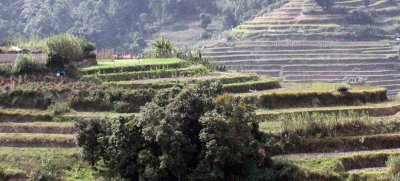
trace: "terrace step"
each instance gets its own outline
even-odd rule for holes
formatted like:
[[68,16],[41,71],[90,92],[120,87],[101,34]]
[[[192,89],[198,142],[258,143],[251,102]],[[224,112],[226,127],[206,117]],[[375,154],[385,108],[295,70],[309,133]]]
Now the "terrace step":
[[332,138],[331,137],[321,138],[308,138],[303,140],[301,145],[288,145],[283,148],[288,154],[293,153],[313,153],[318,152],[322,153],[341,152],[348,152],[370,150],[395,149],[399,147],[398,142],[400,139],[400,134],[395,133],[393,134],[365,135],[357,136],[336,137]]
[[[217,61],[222,64],[229,65],[233,64],[238,66],[242,65],[246,65],[246,63],[252,65],[268,65],[275,66],[273,65],[284,66],[291,66],[314,65],[330,67],[331,66],[338,66],[355,65],[353,66],[361,65],[366,66],[370,65],[375,66],[384,65],[388,65],[391,67],[386,70],[395,70],[397,62],[391,60],[379,58],[364,58],[361,57],[357,58],[309,58],[275,59],[255,59],[226,61]],[[355,69],[355,71],[361,71],[356,69]],[[314,69],[309,71],[315,71]],[[315,69],[318,70],[320,69]]]
[[43,121],[50,121],[52,118],[53,117],[46,112],[41,110],[27,109],[6,109],[2,108],[4,109],[0,109],[0,122],[24,122]]
[[73,134],[40,134],[10,133],[0,133],[0,147],[60,147],[71,148],[76,146],[75,141],[75,135]]
[[274,159],[281,159],[304,158],[318,158],[337,157],[349,156],[360,155],[375,154],[384,153],[391,154],[389,153],[396,154],[400,154],[400,148],[395,148],[391,149],[387,149],[369,150],[354,151],[342,152],[320,153],[298,153],[292,154],[278,155],[271,157]]
[[389,85],[392,84],[400,84],[400,79],[394,79],[392,80],[386,80],[374,81],[370,81],[367,83],[373,86]]
[[0,133],[35,133],[56,134],[74,134],[76,130],[75,131],[74,123],[72,122],[62,122],[64,123],[56,122],[37,122],[23,123],[7,122],[4,122],[0,123]]
[[258,44],[252,45],[242,45],[230,46],[232,47],[225,46],[210,48],[206,49],[205,52],[217,52],[238,51],[253,51],[284,50],[306,50],[327,49],[331,50],[336,49],[366,49],[375,48],[371,50],[393,50],[391,46],[386,46],[376,47],[369,45],[347,45],[349,46],[341,45],[320,45],[316,44],[304,45],[270,45],[264,44],[256,45]]
[[243,70],[246,72],[256,73],[261,75],[265,75],[277,78],[281,76],[281,71],[279,70]]
[[368,49],[319,49],[303,50],[300,49],[296,50],[276,50],[270,51],[272,50],[260,51],[234,51],[212,52],[205,52],[203,53],[203,57],[208,57],[212,58],[213,57],[233,55],[255,55],[270,54],[268,55],[277,54],[284,54],[288,55],[297,54],[339,54],[343,53],[348,54],[352,53],[355,54],[376,54],[380,55],[385,54],[394,54],[398,53],[394,50],[388,49],[390,50],[382,49],[374,50],[372,51]]
[[213,81],[220,80],[223,84],[236,83],[250,81],[258,80],[260,76],[253,74],[247,74],[236,72],[218,72],[214,73],[211,73],[207,75],[202,76],[188,77],[166,78],[154,79],[143,80],[125,81],[104,82],[103,85],[109,86],[113,86],[129,88],[139,88],[158,87],[169,86],[165,84],[171,84],[189,83],[199,81],[209,80]]
[[322,71],[334,71],[332,70],[339,71],[380,71],[389,70],[393,69],[394,64],[390,63],[378,63],[364,64],[361,63],[357,64],[345,64],[345,62],[342,64],[331,64],[327,65],[319,64],[297,65],[288,65],[283,67],[283,71],[313,71],[317,70]]
[[204,75],[208,73],[208,69],[205,67],[201,65],[197,65],[195,66],[191,66],[186,68],[174,69],[167,69],[162,71],[156,70],[149,71],[135,72],[114,73],[110,73],[93,75],[85,75],[80,79],[88,81],[93,80],[101,80],[106,82],[113,81],[127,81],[131,80],[150,79],[166,78],[179,77],[187,77],[200,75]]
[[391,103],[384,103],[370,104],[359,106],[351,106],[331,107],[327,107],[305,108],[298,108],[284,109],[270,110],[260,109],[256,111],[257,118],[261,121],[266,121],[275,119],[282,115],[293,114],[308,113],[312,113],[327,114],[343,112],[345,113],[352,112],[365,113],[373,117],[389,116],[397,114],[400,110],[400,102],[393,102]]
[[[307,76],[329,75],[335,75],[350,76],[354,76],[373,75],[392,74],[396,74],[397,72],[398,71],[390,70],[381,70],[377,71],[285,71],[284,74],[286,76],[302,75]],[[371,82],[370,80],[369,84],[374,85],[378,85],[382,83],[387,81],[381,81]],[[400,82],[400,79],[396,80],[387,80],[388,83],[394,83]]]
[[333,53],[329,54],[325,53],[315,53],[311,54],[311,53],[306,54],[302,53],[292,54],[247,54],[227,55],[213,56],[212,58],[217,60],[220,61],[224,61],[228,60],[233,61],[233,60],[254,59],[283,59],[304,58],[351,58],[355,57],[364,58],[385,58],[388,56],[392,56],[394,57],[398,54],[366,54],[350,53],[346,53],[342,52],[344,53]]
[[385,172],[387,171],[387,167],[371,167],[370,168],[366,168],[356,169],[346,171],[349,173],[353,173],[368,172]]
[[[313,76],[301,75],[284,75],[284,77],[283,77],[285,81],[298,80],[310,80],[308,79],[317,80],[326,80],[324,79],[331,80],[347,80],[348,77],[352,77],[353,76],[334,75],[317,75]],[[399,77],[399,75],[397,74],[389,74],[385,75],[370,75],[356,76],[365,79],[368,81],[375,81],[382,80],[395,79]],[[397,85],[387,85],[385,86],[392,87],[397,87]],[[385,85],[381,85],[379,86],[383,86]]]

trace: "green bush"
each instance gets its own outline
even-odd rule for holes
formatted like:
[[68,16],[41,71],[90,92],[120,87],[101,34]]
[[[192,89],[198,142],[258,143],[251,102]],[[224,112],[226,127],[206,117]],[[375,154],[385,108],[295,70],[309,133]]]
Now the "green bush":
[[54,97],[52,93],[42,93],[32,89],[18,89],[7,93],[0,93],[0,105],[7,107],[32,108],[41,109],[46,109],[51,103],[54,99]]
[[14,64],[12,67],[11,73],[14,74],[28,74],[39,73],[39,74],[47,72],[44,66],[36,62],[35,61],[32,56],[24,55],[18,55]]
[[124,113],[128,113],[135,112],[139,111],[140,107],[151,101],[155,94],[155,90],[133,90],[131,91],[122,90],[118,90],[108,91],[82,91],[74,92],[68,99],[68,106],[78,111],[112,111]]
[[89,51],[95,49],[94,45],[86,43],[83,39],[70,35],[56,35],[58,36],[53,36],[47,39],[46,43],[47,47],[47,53],[49,57],[46,64],[51,68],[56,69],[60,68],[64,68],[64,65],[68,65],[77,62],[81,61],[85,55],[85,51]]
[[71,111],[71,109],[67,103],[60,103],[58,104],[53,104],[48,107],[47,111],[48,111],[50,115],[55,116],[61,115],[62,114],[67,113]]
[[363,131],[368,132],[368,131],[375,132],[373,131],[379,132],[379,130],[373,130],[381,125],[372,121],[366,114],[362,113],[357,113],[353,112],[345,113],[341,112],[337,114],[334,113],[330,114],[308,113],[281,115],[278,119],[282,128],[282,135],[298,136],[303,137],[336,137],[350,135]]
[[0,65],[0,76],[6,76],[10,75],[12,70],[12,66],[8,65]]
[[400,179],[400,156],[391,156],[388,160],[386,164],[388,168],[388,174],[391,180],[395,181],[399,181]]
[[385,33],[386,32],[382,29],[376,26],[368,25],[351,25],[353,26],[349,26],[347,29],[348,32],[352,33],[353,38],[356,40],[367,40],[382,38]]
[[96,50],[96,48],[95,44],[91,43],[86,43],[84,47],[84,52],[89,53],[95,50]]
[[374,17],[376,13],[374,11],[363,8],[356,8],[358,9],[351,10],[347,16],[347,19],[350,23],[355,24],[361,24],[365,25],[374,23]]

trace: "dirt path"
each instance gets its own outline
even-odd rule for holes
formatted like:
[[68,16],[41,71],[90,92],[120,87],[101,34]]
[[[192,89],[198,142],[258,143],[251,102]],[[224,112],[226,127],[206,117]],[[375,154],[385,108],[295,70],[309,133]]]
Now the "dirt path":
[[321,158],[328,157],[345,156],[358,155],[362,154],[381,153],[400,153],[400,148],[396,148],[394,149],[390,149],[376,150],[362,151],[344,152],[339,152],[321,153],[310,153],[298,154],[294,154],[280,155],[272,157],[272,158],[277,159],[281,159],[300,158]]

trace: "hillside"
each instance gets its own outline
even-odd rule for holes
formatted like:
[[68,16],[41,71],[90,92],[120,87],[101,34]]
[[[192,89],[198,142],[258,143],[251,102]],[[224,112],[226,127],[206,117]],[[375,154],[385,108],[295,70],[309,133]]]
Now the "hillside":
[[[225,65],[230,69],[236,69],[268,75],[278,78],[285,82],[344,82],[358,79],[368,84],[386,87],[389,91],[389,95],[395,95],[400,92],[399,61],[397,42],[393,40],[398,32],[399,24],[397,20],[400,16],[398,1],[371,1],[369,7],[363,8],[363,1],[335,1],[330,11],[324,10],[312,0],[299,1],[292,1],[273,11],[245,22],[232,30],[231,35],[228,39],[223,39],[211,45],[205,46],[203,52],[204,56]],[[358,14],[366,15],[365,17]]]
[[[398,101],[387,102],[386,90],[378,87],[362,86],[351,86],[349,92],[341,93],[337,91],[339,84],[280,83],[275,79],[258,75],[233,71],[219,72],[194,62],[190,62],[175,58],[158,58],[160,59],[126,60],[102,61],[97,65],[83,68],[79,71],[83,74],[81,81],[38,76],[0,77],[1,91],[0,98],[0,145],[2,149],[0,163],[5,180],[19,179],[23,180],[40,176],[40,171],[52,173],[67,180],[77,180],[84,179],[95,180],[100,178],[98,171],[90,169],[88,165],[75,157],[78,153],[75,134],[78,130],[75,126],[77,122],[84,120],[88,121],[111,120],[123,117],[138,116],[139,108],[153,98],[156,93],[174,86],[183,87],[205,81],[220,81],[223,85],[223,91],[230,93],[235,97],[248,100],[256,106],[256,116],[260,123],[261,130],[266,134],[274,133],[275,141],[265,143],[264,147],[270,154],[277,155],[274,159],[288,156],[280,154],[319,151],[317,147],[307,149],[308,141],[300,138],[298,146],[286,145],[283,150],[275,149],[275,145],[285,140],[278,136],[282,132],[279,119],[283,116],[300,115],[307,113],[323,116],[335,113],[346,115],[362,114],[366,116],[394,116],[400,109]],[[351,147],[336,146],[325,147],[326,151],[331,151],[337,149],[343,151],[357,151],[361,145],[366,150],[374,149],[395,148],[393,144],[371,146],[362,144]],[[382,132],[380,127],[370,133],[383,133],[380,140],[385,141],[398,135],[391,134],[399,130],[395,128],[387,133]],[[52,170],[48,170],[47,165],[57,165]],[[353,136],[364,134],[366,132],[355,132]],[[317,145],[326,144],[321,140]],[[374,139],[372,135],[365,139]],[[292,155],[293,159],[297,159],[297,155]],[[69,160],[67,164],[62,164],[65,160]]]
[[174,0],[170,1],[154,0],[137,0],[133,1],[117,0],[90,0],[86,1],[56,0],[49,1],[45,0],[31,1],[18,0],[14,1],[7,0],[0,2],[0,26],[0,44],[22,38],[44,38],[54,34],[70,34],[82,37],[96,44],[99,49],[105,48],[114,49],[117,53],[130,52],[136,53],[142,52],[151,45],[151,41],[160,34],[165,35],[179,47],[185,45],[189,47],[199,47],[209,40],[218,36],[223,31],[231,28],[248,19],[259,11],[273,4],[278,1],[267,1],[259,0],[249,1],[245,0],[231,1],[219,0],[215,1],[211,0],[198,1],[188,0]]

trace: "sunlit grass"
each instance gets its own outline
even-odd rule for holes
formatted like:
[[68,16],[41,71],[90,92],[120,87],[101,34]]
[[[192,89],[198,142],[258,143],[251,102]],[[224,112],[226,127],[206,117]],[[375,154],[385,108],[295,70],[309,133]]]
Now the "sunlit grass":
[[90,70],[102,68],[117,68],[127,66],[132,66],[151,65],[170,64],[182,62],[183,60],[176,58],[150,58],[148,59],[140,59],[140,61],[139,63],[138,59],[128,59],[120,60],[108,61],[104,61],[98,62],[98,65],[86,67],[82,69],[84,70]]

